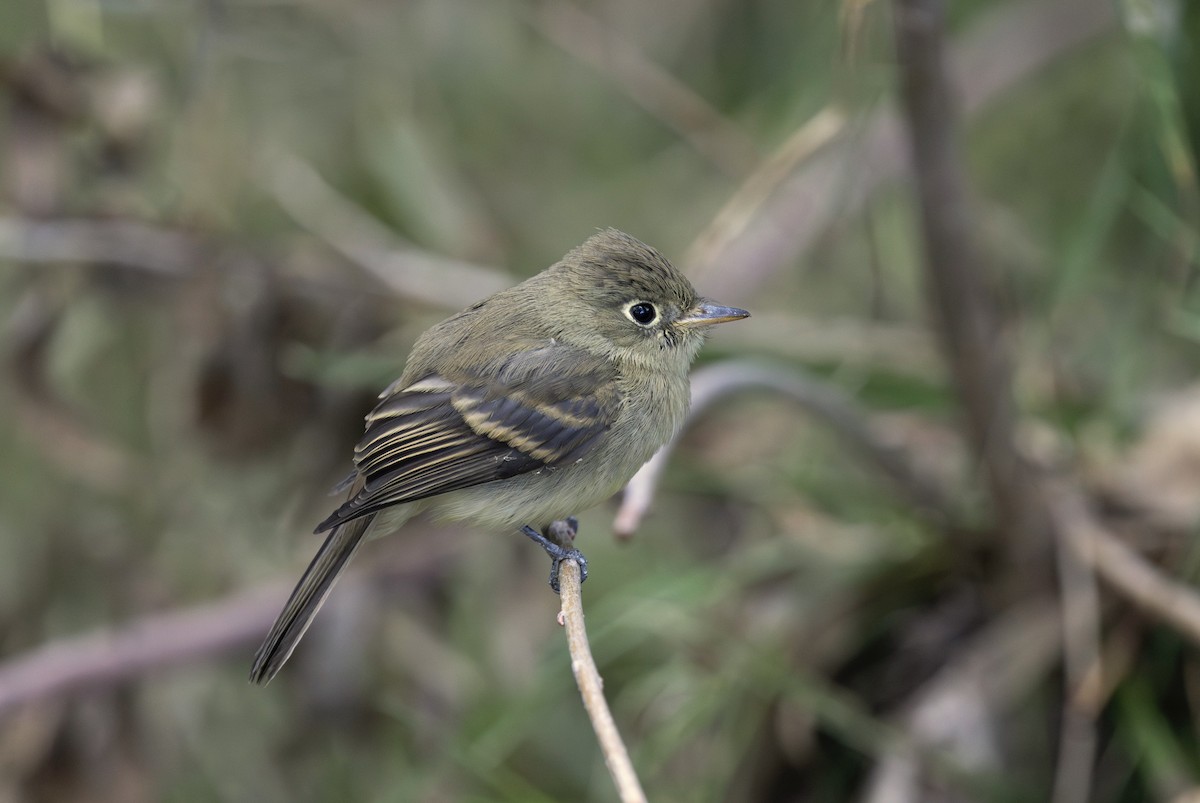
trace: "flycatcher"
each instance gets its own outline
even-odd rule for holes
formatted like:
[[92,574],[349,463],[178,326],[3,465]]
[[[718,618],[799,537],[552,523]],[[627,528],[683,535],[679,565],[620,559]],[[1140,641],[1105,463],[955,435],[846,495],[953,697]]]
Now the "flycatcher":
[[366,432],[356,447],[346,501],[315,530],[329,533],[257,653],[250,680],[266,684],[284,664],[368,531],[389,532],[419,511],[492,528],[520,528],[546,548],[557,565],[577,552],[561,548],[538,532],[613,495],[681,427],[690,404],[689,369],[711,325],[748,317],[748,312],[700,298],[687,278],[656,250],[615,229],[597,233],[544,272],[484,300],[432,327],[414,345],[403,374],[381,394],[381,400],[366,418]]

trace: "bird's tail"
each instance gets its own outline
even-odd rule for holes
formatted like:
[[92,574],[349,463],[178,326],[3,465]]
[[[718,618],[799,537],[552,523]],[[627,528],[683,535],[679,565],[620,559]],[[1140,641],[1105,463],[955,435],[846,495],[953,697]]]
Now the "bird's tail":
[[336,527],[329,535],[304,573],[256,654],[249,678],[251,682],[265,685],[274,677],[288,659],[327,597],[335,582],[360,545],[375,516],[367,515]]

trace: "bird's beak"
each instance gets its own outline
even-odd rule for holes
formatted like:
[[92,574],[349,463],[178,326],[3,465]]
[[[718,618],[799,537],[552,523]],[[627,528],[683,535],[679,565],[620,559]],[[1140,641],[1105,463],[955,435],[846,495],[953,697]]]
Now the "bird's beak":
[[691,309],[687,310],[681,318],[677,319],[676,324],[686,326],[705,326],[742,319],[749,317],[750,313],[746,310],[720,305],[708,300],[704,299]]

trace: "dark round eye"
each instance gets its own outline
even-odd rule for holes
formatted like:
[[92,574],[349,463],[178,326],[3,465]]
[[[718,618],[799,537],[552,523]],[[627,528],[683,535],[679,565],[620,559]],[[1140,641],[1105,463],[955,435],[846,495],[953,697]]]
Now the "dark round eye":
[[655,307],[650,303],[640,302],[628,307],[628,315],[637,323],[641,325],[649,325],[656,319],[657,315]]

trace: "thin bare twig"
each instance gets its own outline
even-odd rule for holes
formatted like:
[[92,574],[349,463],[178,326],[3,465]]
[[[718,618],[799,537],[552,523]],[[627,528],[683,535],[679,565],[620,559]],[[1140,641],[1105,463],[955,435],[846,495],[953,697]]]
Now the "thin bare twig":
[[568,53],[613,80],[633,102],[675,131],[699,153],[729,176],[744,176],[758,161],[758,150],[751,139],[692,89],[650,59],[617,32],[572,2],[553,0],[539,5],[533,15],[534,24],[549,39]]
[[582,603],[580,565],[574,560],[566,560],[560,566],[561,619],[565,629],[572,662],[572,670],[601,748],[607,768],[617,788],[622,803],[646,803],[646,797],[603,693],[603,683],[592,656],[586,630]]
[[[956,521],[959,517],[955,506],[939,484],[924,475],[897,449],[888,445],[853,399],[836,388],[793,367],[741,361],[728,361],[702,368],[692,376],[692,399],[689,422],[717,401],[733,393],[749,389],[766,389],[782,393],[832,428],[857,452],[884,472],[902,494],[922,512],[931,513],[943,521]],[[658,481],[678,440],[678,436],[660,450],[628,483],[613,524],[614,531],[619,538],[631,538],[652,503]]]

